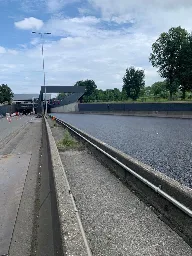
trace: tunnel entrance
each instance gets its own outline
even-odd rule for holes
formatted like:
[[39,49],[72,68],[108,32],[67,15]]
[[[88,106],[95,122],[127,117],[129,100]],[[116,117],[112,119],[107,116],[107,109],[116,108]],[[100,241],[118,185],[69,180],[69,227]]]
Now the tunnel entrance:
[[37,103],[33,105],[34,104],[25,104],[19,103],[21,104],[16,104],[15,110],[17,110],[15,111],[26,115],[33,112],[33,109],[36,115],[37,113],[38,104]]

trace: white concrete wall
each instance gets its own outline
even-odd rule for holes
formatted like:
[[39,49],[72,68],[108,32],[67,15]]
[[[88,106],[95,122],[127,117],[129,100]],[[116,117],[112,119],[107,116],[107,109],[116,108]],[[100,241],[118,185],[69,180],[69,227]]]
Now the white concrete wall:
[[77,112],[79,111],[78,107],[78,103],[72,103],[70,104],[54,108],[51,109],[51,113],[62,113],[73,112]]

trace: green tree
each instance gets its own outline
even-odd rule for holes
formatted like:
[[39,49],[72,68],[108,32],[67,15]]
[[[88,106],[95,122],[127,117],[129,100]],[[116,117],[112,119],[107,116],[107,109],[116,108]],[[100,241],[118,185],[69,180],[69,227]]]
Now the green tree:
[[189,34],[186,39],[183,43],[180,50],[180,55],[178,59],[178,64],[176,76],[178,81],[180,90],[182,93],[182,98],[185,99],[186,93],[188,91],[192,89],[192,34]]
[[151,93],[151,86],[145,86],[147,87],[143,87],[140,91],[140,92],[139,96],[142,97],[150,97]]
[[168,93],[167,84],[166,80],[164,81],[155,82],[151,87],[151,92],[153,95],[154,96],[159,96],[161,98],[166,98],[168,97]]
[[145,86],[145,82],[144,79],[145,77],[144,70],[135,69],[134,67],[129,67],[131,68],[126,69],[126,72],[124,77],[123,78],[123,91],[126,91],[127,97],[132,99],[135,100],[139,97],[140,90]]
[[6,101],[10,104],[14,95],[10,87],[6,84],[2,84],[1,86],[0,84],[0,103],[2,103],[6,102]]
[[172,82],[170,79],[166,79],[166,87],[169,92],[170,96],[170,100],[174,99],[173,98],[173,94],[174,95],[178,92],[179,86],[179,81],[175,76],[175,80],[174,78]]
[[177,28],[171,28],[166,34],[164,31],[152,46],[152,52],[149,59],[153,66],[158,68],[158,71],[161,76],[162,77],[167,79],[167,87],[169,90],[170,94],[170,98],[171,100],[173,95],[178,89],[178,83],[182,79],[178,79],[179,68],[178,68],[181,63],[181,52],[182,46],[186,43],[188,36],[188,32],[180,27],[175,27]]
[[126,101],[127,99],[127,94],[125,88],[123,88],[121,94],[121,101]]
[[59,93],[56,98],[56,99],[61,100],[65,98],[67,96],[66,93]]
[[99,89],[96,89],[95,92],[95,97],[98,102],[100,101],[104,101],[103,100],[104,93],[103,90]]
[[94,93],[89,96],[87,100],[90,101],[107,102],[117,101],[121,101],[121,93],[119,89],[115,88],[113,89],[108,89],[104,91],[105,90],[100,89],[96,89]]
[[0,86],[0,104],[4,102],[3,94],[1,92],[1,84]]
[[104,92],[106,93],[106,97],[108,102],[113,101],[114,101],[114,90],[112,89],[108,89]]
[[114,94],[114,100],[117,101],[121,101],[121,92],[118,88],[114,88],[113,92]]
[[93,80],[86,80],[84,81],[77,81],[75,85],[73,86],[85,86],[86,88],[86,89],[83,99],[89,100],[88,99],[88,97],[95,93],[97,88],[97,86]]

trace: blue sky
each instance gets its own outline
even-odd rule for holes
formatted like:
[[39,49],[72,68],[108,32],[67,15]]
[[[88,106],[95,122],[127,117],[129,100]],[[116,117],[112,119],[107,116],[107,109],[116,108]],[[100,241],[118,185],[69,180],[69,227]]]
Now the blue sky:
[[132,1],[124,0],[16,0],[0,0],[0,29],[1,33],[0,46],[0,83],[7,83],[15,93],[38,93],[43,82],[41,48],[41,41],[39,36],[31,33],[32,31],[53,33],[44,38],[46,76],[47,85],[73,85],[76,81],[84,79],[94,79],[99,89],[114,88],[122,88],[122,78],[127,67],[132,66],[145,69],[146,79],[146,85],[150,85],[154,82],[161,79],[156,71],[147,60],[151,51],[151,46],[161,32],[166,31],[173,26],[181,26],[191,31],[192,25],[192,0],[187,0],[183,1],[177,0],[136,0]]

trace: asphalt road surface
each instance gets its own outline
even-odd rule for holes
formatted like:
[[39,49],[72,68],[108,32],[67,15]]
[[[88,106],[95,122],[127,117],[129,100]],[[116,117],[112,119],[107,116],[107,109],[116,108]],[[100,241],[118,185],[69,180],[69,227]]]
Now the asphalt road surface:
[[11,120],[7,120],[7,118],[4,118],[0,119],[0,142],[6,138],[6,137],[15,132],[17,133],[21,127],[29,121],[30,121],[32,117],[30,116],[23,116],[19,117],[13,117],[9,119]]
[[146,117],[99,115],[77,114],[60,114],[56,113],[55,116],[69,123],[95,137],[116,148],[141,161],[146,164],[150,165],[159,171],[187,186],[192,188],[192,120],[188,119],[164,118]]
[[[13,117],[10,124],[6,119],[0,119],[0,255],[8,255],[12,256],[23,255],[30,255],[25,252],[30,252],[31,240],[33,224],[33,213],[35,197],[35,189],[38,172],[39,154],[39,150],[41,143],[41,120],[31,120],[31,117],[25,116],[18,119]],[[24,198],[25,196],[25,200],[21,200]]]

